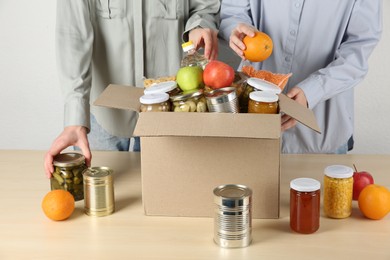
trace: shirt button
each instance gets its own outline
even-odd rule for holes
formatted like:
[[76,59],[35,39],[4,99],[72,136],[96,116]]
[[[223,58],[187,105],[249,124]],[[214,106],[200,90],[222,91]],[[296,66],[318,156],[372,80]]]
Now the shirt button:
[[290,33],[290,35],[294,36],[296,33],[296,31],[295,30],[291,30]]
[[296,8],[299,8],[300,7],[300,3],[298,2],[296,2],[295,5]]

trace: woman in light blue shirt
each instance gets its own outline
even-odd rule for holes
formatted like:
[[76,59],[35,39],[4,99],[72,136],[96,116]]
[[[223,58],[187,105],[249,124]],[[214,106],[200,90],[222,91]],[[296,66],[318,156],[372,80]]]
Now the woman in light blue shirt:
[[255,29],[265,32],[272,38],[274,46],[273,53],[265,62],[251,64],[257,69],[267,70],[277,73],[293,73],[284,91],[290,97],[313,110],[323,134],[316,133],[287,116],[282,117],[282,153],[347,153],[347,143],[353,134],[354,114],[354,88],[364,79],[368,70],[368,58],[379,41],[382,30],[382,0],[331,0],[327,1],[305,0],[248,0],[244,1],[224,0],[221,7],[221,15],[220,36],[228,41],[231,48],[243,58],[244,45],[241,39],[246,35],[253,36]]

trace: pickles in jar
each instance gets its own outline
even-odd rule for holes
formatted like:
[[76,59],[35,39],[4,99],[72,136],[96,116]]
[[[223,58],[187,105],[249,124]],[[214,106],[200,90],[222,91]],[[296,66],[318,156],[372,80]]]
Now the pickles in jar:
[[172,101],[173,107],[173,111],[176,112],[207,112],[207,109],[206,100],[203,94],[203,90],[197,90],[192,92],[180,94],[180,95],[173,96],[169,99]]
[[85,158],[82,154],[76,153],[63,153],[55,156],[53,163],[54,167],[54,171],[50,180],[51,186],[51,190],[61,189],[69,191],[74,197],[76,201],[84,199],[83,182],[83,178],[82,173],[87,167],[85,163]]

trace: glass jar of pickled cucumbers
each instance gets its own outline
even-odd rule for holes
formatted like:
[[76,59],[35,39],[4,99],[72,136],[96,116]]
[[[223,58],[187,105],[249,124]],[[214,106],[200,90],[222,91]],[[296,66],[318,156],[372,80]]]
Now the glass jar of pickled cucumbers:
[[50,180],[51,186],[51,190],[61,189],[69,191],[74,197],[76,201],[84,199],[83,184],[83,177],[82,173],[87,167],[85,163],[85,157],[81,154],[73,152],[63,153],[55,156],[53,161],[54,171]]
[[166,112],[170,111],[170,107],[171,107],[169,99],[169,94],[165,93],[153,93],[151,94],[146,94],[140,97],[140,100],[139,98],[141,104],[140,109],[141,112]]
[[173,105],[173,111],[176,112],[207,112],[207,109],[206,100],[203,94],[203,90],[197,90],[190,92],[186,92],[182,94],[174,96],[173,95],[170,99]]

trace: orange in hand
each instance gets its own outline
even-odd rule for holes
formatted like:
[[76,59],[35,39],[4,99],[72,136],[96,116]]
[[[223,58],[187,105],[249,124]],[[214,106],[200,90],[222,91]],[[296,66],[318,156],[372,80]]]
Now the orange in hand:
[[254,37],[246,36],[243,38],[243,42],[247,48],[244,50],[244,54],[245,58],[252,62],[260,62],[265,60],[272,54],[273,48],[273,43],[271,38],[266,34],[262,32],[257,31]]
[[370,184],[365,187],[361,192],[358,199],[358,205],[360,210],[366,217],[370,219],[377,220],[381,219],[387,215],[390,211],[390,191],[386,187],[375,184]]
[[69,192],[65,190],[53,190],[48,192],[43,199],[42,204],[42,209],[47,217],[53,220],[59,221],[64,220],[71,216],[74,210],[75,206],[75,201],[73,195]]

